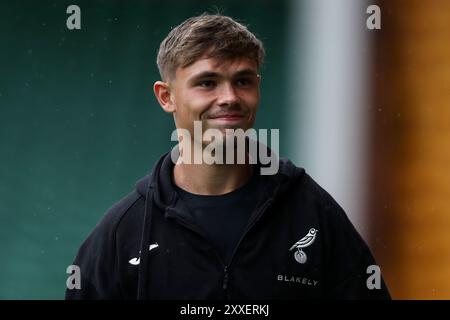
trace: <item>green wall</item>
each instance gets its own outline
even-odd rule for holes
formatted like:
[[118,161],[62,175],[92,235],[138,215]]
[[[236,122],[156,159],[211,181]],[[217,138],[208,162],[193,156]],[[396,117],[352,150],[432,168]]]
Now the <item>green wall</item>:
[[[150,171],[155,160],[172,146],[170,135],[173,129],[173,119],[161,110],[153,96],[152,85],[158,77],[155,59],[159,43],[173,26],[190,16],[215,8],[244,22],[266,43],[267,63],[263,69],[262,101],[256,126],[266,128],[279,128],[282,141],[285,122],[285,72],[287,28],[287,3],[283,1],[42,1],[1,1],[0,6],[0,153],[0,299],[60,299],[64,297],[67,266],[71,263],[79,246],[109,207],[134,188],[134,182]],[[82,30],[69,31],[66,27],[66,9],[71,3],[80,6]],[[281,142],[281,155],[287,143]]]

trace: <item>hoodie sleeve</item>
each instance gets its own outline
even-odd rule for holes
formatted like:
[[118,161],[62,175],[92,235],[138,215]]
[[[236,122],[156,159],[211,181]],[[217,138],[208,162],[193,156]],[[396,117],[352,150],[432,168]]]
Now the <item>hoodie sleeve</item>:
[[80,268],[81,284],[81,289],[66,289],[65,300],[76,300],[87,299],[91,300],[98,299],[117,299],[121,297],[117,270],[115,226],[111,214],[106,214],[105,216],[94,229],[81,246],[73,263]]
[[327,269],[325,273],[326,284],[326,298],[333,299],[360,299],[364,300],[391,299],[390,294],[381,274],[380,269],[375,260],[368,246],[351,223],[343,209],[329,195],[325,212],[325,225],[327,237],[324,242],[327,244]]

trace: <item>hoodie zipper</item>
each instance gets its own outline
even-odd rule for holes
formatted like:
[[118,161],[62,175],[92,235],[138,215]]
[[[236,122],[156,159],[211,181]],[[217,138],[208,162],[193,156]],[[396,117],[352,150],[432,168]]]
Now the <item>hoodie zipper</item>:
[[[192,231],[198,234],[202,237],[207,241],[210,242],[210,241],[207,237],[202,231],[202,230],[198,228],[187,220],[178,216],[173,216],[170,218],[174,219],[180,224]],[[222,257],[219,253],[217,249],[213,246],[216,256],[221,263],[224,268],[224,275],[222,285],[223,291],[226,296],[227,293],[228,284],[229,278],[228,267]]]
[[234,249],[229,262],[228,265],[225,265],[224,270],[223,288],[226,299],[230,299],[229,293],[228,291],[229,273],[228,271],[233,262],[234,257],[241,243],[247,234],[251,229],[257,222],[270,205],[274,199],[270,198],[272,199],[267,200],[261,207],[257,214],[250,224],[248,225],[238,242]]
[[[273,201],[272,197],[262,205],[257,214],[255,218],[247,227],[238,242],[234,249],[228,265],[225,262],[221,256],[216,248],[213,249],[219,261],[221,262],[224,269],[224,272],[222,285],[223,291],[227,299],[229,299],[228,293],[229,273],[229,269],[232,264],[233,260],[238,248],[243,240],[247,234],[256,223],[271,204]],[[171,216],[182,225],[193,231],[201,236],[206,240],[210,243],[210,241],[202,231],[202,230],[196,227],[196,226],[185,219],[178,216]]]
[[[194,232],[198,234],[203,238],[210,243],[210,241],[207,236],[203,233],[203,231],[194,224],[183,218],[178,216],[171,216],[170,218],[174,219],[175,220],[180,224]],[[221,263],[222,265],[226,265],[219,253],[217,249],[213,245],[214,251],[218,259]]]
[[[247,227],[238,242],[234,249],[227,267],[229,268],[231,265],[233,261],[235,255],[241,243],[247,234],[256,223],[271,204],[273,201],[272,197],[270,199],[265,202],[260,209],[257,214],[255,218]],[[224,270],[227,271],[227,268]]]
[[225,266],[224,269],[224,276],[223,285],[223,289],[226,293],[228,286],[228,266]]

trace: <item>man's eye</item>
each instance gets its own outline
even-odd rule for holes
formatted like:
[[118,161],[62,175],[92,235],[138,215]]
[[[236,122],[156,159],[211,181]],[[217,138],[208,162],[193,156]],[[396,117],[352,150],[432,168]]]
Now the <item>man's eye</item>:
[[236,82],[238,86],[248,86],[252,84],[252,81],[248,79],[238,79]]
[[203,81],[199,82],[198,86],[205,88],[210,88],[214,87],[215,84],[214,81],[208,80]]

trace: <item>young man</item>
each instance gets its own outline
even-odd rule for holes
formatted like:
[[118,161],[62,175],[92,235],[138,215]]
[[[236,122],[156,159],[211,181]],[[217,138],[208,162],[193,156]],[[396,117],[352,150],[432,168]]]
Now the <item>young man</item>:
[[[249,130],[253,127],[259,101],[260,68],[264,55],[263,45],[247,28],[226,16],[205,14],[187,20],[172,30],[160,46],[157,61],[162,79],[154,84],[154,93],[162,108],[173,116],[180,140],[177,159],[170,152],[162,156],[150,174],[138,182],[135,190],[111,208],[82,245],[74,262],[81,269],[81,289],[67,289],[67,299],[283,299],[326,298],[353,299],[389,299],[389,293],[380,275],[366,272],[376,264],[368,248],[339,205],[304,170],[293,165],[289,160],[277,159],[277,173],[262,176],[263,165],[247,150],[244,163],[192,161],[195,151],[207,149],[205,136],[196,137],[195,123],[201,124],[201,133],[212,130],[227,142],[234,141],[230,134],[235,129]],[[229,154],[230,148],[216,148],[217,155]],[[232,145],[237,154],[243,150]],[[182,130],[190,134],[181,137]]]

